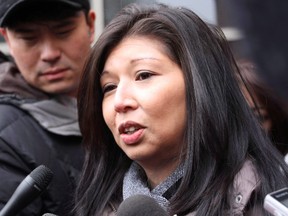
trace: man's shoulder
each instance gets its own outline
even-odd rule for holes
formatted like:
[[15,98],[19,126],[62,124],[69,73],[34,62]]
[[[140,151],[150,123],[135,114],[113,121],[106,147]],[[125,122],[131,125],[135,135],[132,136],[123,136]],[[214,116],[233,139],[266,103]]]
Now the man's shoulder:
[[21,157],[23,161],[24,160],[37,162],[38,161],[42,161],[46,162],[50,160],[53,156],[52,152],[56,150],[50,144],[55,142],[50,133],[46,132],[30,114],[18,107],[10,104],[0,104],[0,140],[3,144],[0,144],[0,149],[10,152],[9,154],[14,155],[19,155],[15,158]]
[[0,130],[1,130],[9,125],[14,122],[18,120],[23,117],[29,115],[25,111],[21,109],[16,106],[12,105],[13,104],[0,103],[0,114],[1,112],[0,119]]
[[0,114],[1,112],[0,119],[0,130],[1,130],[8,125],[14,122],[23,117],[28,115],[29,114],[20,108],[11,104],[4,103],[0,103]]
[[33,139],[38,140],[43,138],[43,134],[42,130],[43,130],[33,117],[29,113],[18,107],[12,104],[4,104],[0,103],[0,138],[16,146],[21,146],[24,141],[28,141],[28,139],[32,143]]

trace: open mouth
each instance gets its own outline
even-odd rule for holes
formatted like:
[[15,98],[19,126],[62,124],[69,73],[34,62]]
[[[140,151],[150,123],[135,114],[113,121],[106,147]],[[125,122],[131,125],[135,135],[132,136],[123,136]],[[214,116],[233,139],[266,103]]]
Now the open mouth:
[[122,124],[119,128],[119,130],[120,136],[123,142],[128,145],[139,143],[142,137],[143,137],[144,131],[144,127],[140,125],[133,123],[134,124],[128,123],[129,124],[125,123],[127,124]]
[[124,123],[119,126],[118,130],[120,134],[124,134],[129,135],[134,133],[138,131],[144,127],[139,124],[131,121],[129,121]]
[[132,134],[135,132],[141,128],[138,128],[133,126],[131,127],[125,128],[123,133],[125,134],[129,134],[127,135]]

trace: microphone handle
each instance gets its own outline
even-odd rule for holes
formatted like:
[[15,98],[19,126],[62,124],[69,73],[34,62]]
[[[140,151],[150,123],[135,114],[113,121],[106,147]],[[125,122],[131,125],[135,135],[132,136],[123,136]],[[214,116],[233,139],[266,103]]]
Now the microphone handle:
[[42,190],[36,185],[34,179],[29,176],[31,175],[28,175],[21,183],[17,188],[10,199],[9,200],[0,212],[0,216],[10,216],[15,215],[21,210],[25,207],[40,194]]

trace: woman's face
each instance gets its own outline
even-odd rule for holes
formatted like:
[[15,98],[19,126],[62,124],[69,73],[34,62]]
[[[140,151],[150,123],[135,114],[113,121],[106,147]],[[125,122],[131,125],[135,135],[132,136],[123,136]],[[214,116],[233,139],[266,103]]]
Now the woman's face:
[[179,157],[186,121],[186,114],[185,87],[183,74],[179,66],[172,61],[165,52],[165,48],[163,44],[157,40],[145,37],[134,37],[124,38],[112,51],[106,60],[101,78],[101,84],[104,96],[102,105],[104,118],[107,125],[113,134],[114,138],[121,149],[126,153],[128,157],[142,165],[155,167],[168,166],[176,166],[175,163]]

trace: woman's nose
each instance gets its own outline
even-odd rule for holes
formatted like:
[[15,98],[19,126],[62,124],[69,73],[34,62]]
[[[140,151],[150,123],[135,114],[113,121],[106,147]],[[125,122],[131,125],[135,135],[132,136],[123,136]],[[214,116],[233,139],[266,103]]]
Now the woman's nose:
[[136,98],[135,92],[131,84],[125,83],[127,84],[118,84],[115,95],[114,100],[114,108],[116,112],[127,112],[127,111],[136,109],[138,106],[138,104]]

